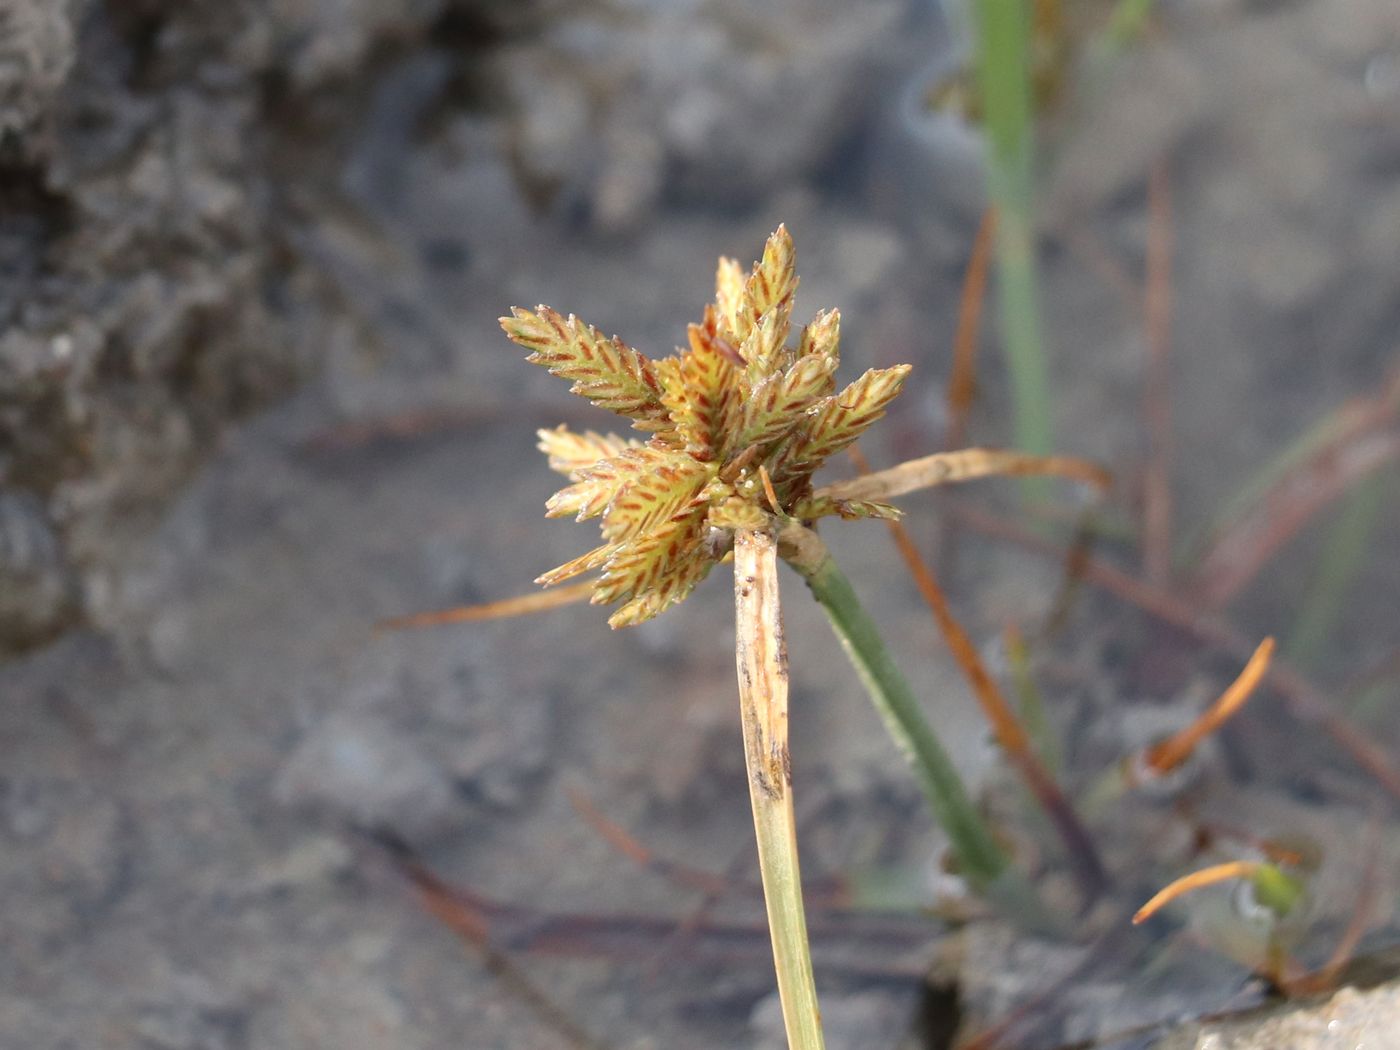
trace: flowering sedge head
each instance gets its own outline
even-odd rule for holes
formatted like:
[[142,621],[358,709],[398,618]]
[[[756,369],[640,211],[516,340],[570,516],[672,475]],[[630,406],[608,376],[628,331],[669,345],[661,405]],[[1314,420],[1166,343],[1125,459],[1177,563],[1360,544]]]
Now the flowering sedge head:
[[546,503],[549,516],[601,517],[602,545],[538,578],[546,587],[594,570],[599,572],[591,599],[595,604],[623,603],[608,621],[615,628],[645,621],[681,600],[727,555],[735,529],[769,529],[784,519],[809,520],[834,513],[846,517],[896,517],[899,512],[889,504],[862,500],[833,500],[813,495],[812,476],[823,462],[858,439],[900,391],[910,366],[870,370],[838,393],[834,377],[839,361],[839,312],[820,311],[790,346],[790,316],[797,283],[793,243],[781,226],[767,241],[762,259],[746,275],[733,259],[720,260],[715,300],[688,330],[688,348],[656,361],[576,319],[541,306],[533,312],[517,308],[500,321],[509,338],[531,351],[528,360],[574,382],[571,391],[630,420],[646,439],[556,429],[540,431],[540,445],[552,467],[573,481]]

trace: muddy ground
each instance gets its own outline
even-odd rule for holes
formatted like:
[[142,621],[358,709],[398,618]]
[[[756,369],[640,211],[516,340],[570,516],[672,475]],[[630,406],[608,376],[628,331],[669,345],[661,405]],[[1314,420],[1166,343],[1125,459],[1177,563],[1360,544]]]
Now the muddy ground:
[[[717,255],[752,258],[779,220],[795,233],[802,279],[797,315],[841,307],[846,370],[913,361],[912,385],[866,452],[881,464],[937,447],[958,293],[982,201],[972,140],[919,103],[952,61],[951,31],[921,4],[558,2],[233,3],[9,0],[0,24],[0,647],[0,1044],[29,1048],[669,1048],[782,1045],[753,872],[733,681],[731,599],[723,571],[656,623],[616,634],[588,607],[505,623],[375,635],[383,616],[511,595],[591,543],[590,528],[542,518],[555,479],[532,446],[539,425],[607,426],[505,342],[494,319],[511,305],[549,302],[658,355],[670,351],[707,298]],[[1114,60],[1083,48],[1073,90],[1044,130],[1045,305],[1058,446],[1106,462],[1121,478],[1099,554],[1135,571],[1141,558],[1121,527],[1139,515],[1146,347],[1140,310],[1149,169],[1162,164],[1172,196],[1175,535],[1182,546],[1281,445],[1348,398],[1371,393],[1396,365],[1400,309],[1400,16],[1389,1],[1196,2],[1165,5],[1147,40]],[[1394,942],[1394,799],[1267,689],[1202,766],[1187,820],[1168,802],[1141,800],[1090,818],[1121,894],[1081,920],[1077,943],[1056,945],[982,919],[956,934],[924,908],[956,896],[920,796],[799,584],[788,580],[796,782],[807,874],[857,883],[894,914],[813,912],[819,978],[832,1048],[933,1045],[953,1022],[980,1028],[1055,986],[1011,1046],[1107,1040],[1112,1033],[1258,1002],[1260,983],[1196,936],[1227,923],[1228,894],[1088,953],[1146,894],[1189,867],[1193,824],[1310,835],[1324,852],[1300,957],[1321,963],[1354,910],[1368,849],[1383,860],[1365,952]],[[1239,661],[1093,588],[1079,590],[1062,631],[1036,645],[1035,664],[1075,793],[1146,735],[1186,720],[1232,677]],[[1049,893],[1064,893],[1063,863],[1012,779],[878,524],[833,522],[825,531],[966,770],[1018,835]],[[966,529],[946,541],[947,502],[908,500],[915,537],[942,546],[956,609],[995,664],[1008,619],[1034,633],[1061,593],[1062,566]],[[1327,692],[1394,650],[1400,547],[1393,485],[1340,619],[1307,670]],[[1249,639],[1293,628],[1335,512],[1284,549],[1224,613]],[[464,943],[421,905],[383,844],[388,836],[489,901],[504,962]],[[685,880],[641,869],[579,816],[579,795],[660,857],[727,876],[729,890],[710,912]],[[1009,443],[1005,371],[989,321],[972,439]],[[1395,754],[1394,688],[1358,716],[1369,739]],[[1017,489],[994,481],[958,495],[1014,517]],[[928,996],[923,977],[934,964],[959,990]]]

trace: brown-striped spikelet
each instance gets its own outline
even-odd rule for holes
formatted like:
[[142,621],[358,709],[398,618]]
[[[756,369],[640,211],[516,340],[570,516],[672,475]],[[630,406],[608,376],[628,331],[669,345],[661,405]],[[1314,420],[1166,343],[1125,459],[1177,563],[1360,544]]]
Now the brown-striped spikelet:
[[539,578],[547,586],[599,569],[594,603],[624,602],[609,621],[615,628],[644,621],[686,597],[728,550],[735,528],[762,529],[781,517],[896,517],[895,507],[874,501],[813,498],[811,476],[826,458],[850,445],[882,415],[903,384],[910,366],[870,370],[838,393],[833,378],[839,362],[839,313],[821,311],[790,346],[790,316],[797,283],[793,243],[785,228],[779,227],[748,275],[730,258],[719,261],[715,301],[688,330],[688,347],[675,356],[655,361],[577,319],[541,306],[533,312],[517,308],[500,322],[510,339],[532,351],[528,359],[573,382],[572,391],[631,420],[633,428],[650,434],[646,442],[560,428],[539,431],[540,445],[552,467],[573,481],[547,502],[549,516],[600,517],[604,544]]

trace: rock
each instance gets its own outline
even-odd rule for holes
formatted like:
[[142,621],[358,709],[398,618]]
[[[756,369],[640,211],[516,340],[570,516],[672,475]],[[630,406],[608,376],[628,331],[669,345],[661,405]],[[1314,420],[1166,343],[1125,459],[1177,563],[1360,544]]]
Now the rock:
[[[832,1050],[865,1050],[872,1047],[895,1047],[911,1031],[922,990],[916,986],[904,991],[868,991],[824,995],[819,999],[826,1045]],[[753,1009],[750,1024],[755,1033],[754,1046],[760,1050],[783,1050],[788,1044],[784,1030],[779,996],[775,992],[763,998]]]
[[332,715],[299,745],[277,775],[274,792],[280,801],[370,830],[389,829],[415,844],[432,841],[453,827],[455,813],[453,784],[447,772],[432,760],[416,742],[383,719],[354,712]]
[[685,5],[636,5],[625,21],[584,13],[554,23],[542,38],[503,54],[498,68],[516,115],[516,153],[528,177],[558,207],[582,209],[592,224],[608,232],[634,232],[663,193],[691,201],[720,202],[756,198],[815,175],[868,115],[885,58],[889,30],[901,13],[902,5],[882,0],[853,9],[829,0],[790,0],[758,7],[732,0]]
[[11,0],[0,13],[0,90],[0,143],[9,135],[21,135],[38,123],[65,82],[76,60],[74,14],[75,0]]
[[1152,1043],[1152,1050],[1335,1050],[1394,1047],[1400,1035],[1400,984],[1393,983],[1371,990],[1344,988],[1325,1001],[1271,1007],[1248,1016],[1193,1023]]
[[74,581],[63,559],[59,541],[46,518],[41,501],[31,493],[0,491],[0,650],[18,648],[52,636],[71,619],[76,603]]
[[[303,0],[247,5],[161,0],[133,5],[80,0],[14,0],[0,12],[0,305],[0,486],[34,494],[55,530],[56,557],[89,585],[118,562],[231,420],[283,396],[325,359],[341,320],[331,281],[294,235],[299,217],[335,208],[326,192],[342,159],[333,128],[354,128],[365,116],[364,100],[393,49],[426,38],[444,15],[446,0],[327,4]],[[52,620],[52,602],[33,593],[32,621]],[[0,645],[38,642],[45,631],[25,628]],[[307,148],[303,118],[313,110],[317,144]]]

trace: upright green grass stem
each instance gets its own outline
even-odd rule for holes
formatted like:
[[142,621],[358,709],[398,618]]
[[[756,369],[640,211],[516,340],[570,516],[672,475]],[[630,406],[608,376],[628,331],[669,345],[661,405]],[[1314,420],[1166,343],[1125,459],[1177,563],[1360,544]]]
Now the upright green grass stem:
[[1382,471],[1359,481],[1347,498],[1319,557],[1308,594],[1287,645],[1288,655],[1302,666],[1314,665],[1325,649],[1344,605],[1347,595],[1363,568],[1374,528],[1380,517],[1391,479]]
[[740,530],[735,535],[734,559],[736,618],[736,657],[747,770],[763,887],[782,1011],[790,1050],[823,1050],[824,1044],[804,912],[796,836],[788,742],[788,669],[778,590],[776,540],[768,533]]
[[[1030,14],[1028,0],[971,0],[978,78],[987,142],[987,169],[989,196],[997,214],[996,247],[1001,334],[1011,376],[1016,444],[1025,452],[1047,455],[1053,444],[1047,370],[1040,332],[1038,279],[1034,241],[1033,198],[1033,104],[1030,79]],[[1022,484],[1025,494],[1037,499],[1045,489],[1044,479],[1026,479]]]
[[1049,931],[1055,928],[1027,883],[1011,868],[1007,857],[969,797],[958,772],[922,712],[913,691],[888,652],[876,626],[859,601],[849,581],[816,533],[797,525],[783,531],[783,556],[805,580],[827,617],[893,739],[914,765],[936,818],[947,833],[964,877],[973,889],[1004,909],[1028,928]]

